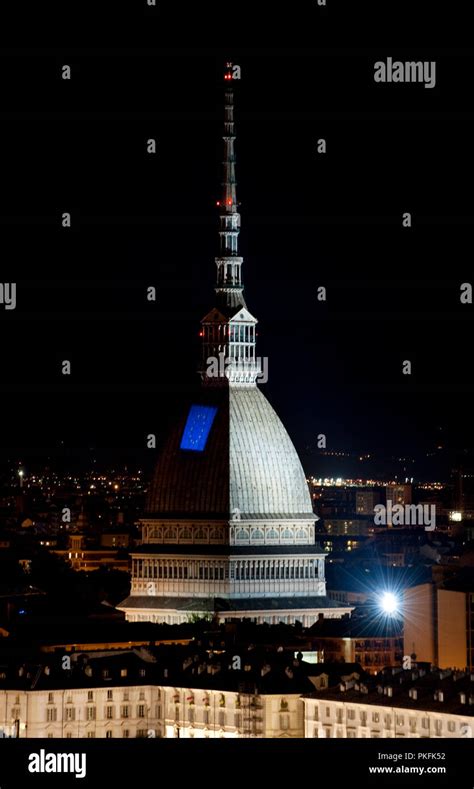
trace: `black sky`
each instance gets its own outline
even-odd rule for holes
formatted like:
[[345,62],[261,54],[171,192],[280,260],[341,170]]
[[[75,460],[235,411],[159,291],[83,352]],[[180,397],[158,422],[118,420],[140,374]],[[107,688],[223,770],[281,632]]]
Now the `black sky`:
[[[376,457],[409,456],[416,476],[424,477],[450,467],[464,450],[473,447],[472,307],[459,303],[459,285],[472,280],[473,197],[471,188],[473,122],[470,87],[474,69],[467,52],[459,47],[464,33],[454,6],[447,18],[430,3],[430,25],[415,17],[407,2],[383,6],[353,3],[320,10],[313,1],[275,13],[274,4],[259,3],[259,16],[242,4],[162,4],[155,18],[152,9],[110,5],[110,16],[87,25],[88,6],[71,5],[77,24],[67,23],[56,37],[46,23],[37,39],[14,25],[2,32],[3,60],[0,232],[1,281],[17,281],[18,309],[0,313],[2,422],[1,457],[47,457],[60,442],[87,461],[90,446],[114,456],[139,458],[147,432],[161,435],[197,380],[195,372],[200,319],[212,305],[217,235],[216,199],[219,195],[224,63],[228,59],[243,67],[236,98],[238,195],[241,202],[245,292],[248,306],[259,319],[259,355],[269,356],[269,380],[264,390],[294,439],[308,471],[325,473],[324,462],[315,454],[317,434],[325,432],[329,449],[376,453]],[[437,85],[432,91],[420,85],[375,85],[373,62],[386,58],[437,60]],[[158,156],[147,156],[144,144],[149,136],[158,138]],[[69,83],[59,78],[61,64],[70,63],[74,76]],[[147,285],[157,286],[158,303],[144,300]],[[72,229],[60,228],[61,212],[72,212]],[[60,374],[61,359],[73,362],[70,379]],[[329,289],[326,305],[315,299],[319,284]],[[410,210],[414,227],[402,229],[401,215]],[[316,155],[316,140],[327,139],[327,155]],[[404,359],[413,361],[412,377],[400,373]]]

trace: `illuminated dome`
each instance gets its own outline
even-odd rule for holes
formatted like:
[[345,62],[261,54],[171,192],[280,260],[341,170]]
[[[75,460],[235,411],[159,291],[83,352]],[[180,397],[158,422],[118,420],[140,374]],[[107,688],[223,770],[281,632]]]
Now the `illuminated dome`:
[[[285,428],[268,401],[257,387],[247,388],[233,388],[204,392],[197,402],[191,406],[169,438],[157,464],[147,504],[147,516],[172,518],[186,516],[227,518],[237,515],[242,519],[314,519],[308,487],[299,458]],[[193,434],[196,447],[192,448]]]
[[266,381],[266,360],[256,356],[257,320],[248,309],[243,294],[242,267],[243,259],[239,252],[240,212],[236,191],[233,87],[228,86],[225,93],[224,154],[224,178],[219,205],[219,250],[216,259],[215,304],[201,321],[201,390],[187,408],[168,437],[158,458],[142,519],[142,543],[131,552],[132,575],[130,595],[118,606],[130,621],[150,621],[177,624],[213,614],[219,622],[247,619],[271,624],[300,622],[310,627],[321,615],[338,618],[352,609],[326,598],[325,553],[315,539],[315,521],[309,490],[299,458],[285,428],[257,385]]

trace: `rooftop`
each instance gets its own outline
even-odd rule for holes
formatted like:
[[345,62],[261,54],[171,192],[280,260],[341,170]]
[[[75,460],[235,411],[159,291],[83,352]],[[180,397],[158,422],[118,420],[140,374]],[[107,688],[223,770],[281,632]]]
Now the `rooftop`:
[[307,698],[333,701],[337,702],[389,707],[411,710],[422,710],[474,717],[474,674],[445,670],[418,667],[417,669],[406,671],[396,668],[386,668],[375,677],[366,677],[360,680],[341,683],[338,687],[319,690],[307,695]]

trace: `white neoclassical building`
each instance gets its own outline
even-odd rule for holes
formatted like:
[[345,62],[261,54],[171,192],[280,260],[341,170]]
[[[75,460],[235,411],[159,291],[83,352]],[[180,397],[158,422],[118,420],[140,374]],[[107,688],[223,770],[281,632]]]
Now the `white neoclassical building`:
[[303,737],[303,706],[299,694],[278,694],[264,695],[179,687],[147,685],[57,689],[49,690],[0,690],[0,737],[41,738],[152,738],[252,738]]
[[415,671],[411,677],[396,669],[392,678],[378,679],[369,686],[355,676],[342,683],[339,688],[324,689],[308,696],[303,696],[305,737],[310,738],[472,738],[474,734],[474,676],[440,672],[436,670],[427,675]]
[[185,622],[192,616],[214,615],[221,620],[248,618],[258,622],[312,624],[321,612],[327,617],[340,617],[352,608],[327,599],[323,551],[315,542],[315,517],[303,468],[291,440],[280,419],[257,385],[264,366],[256,355],[256,319],[247,308],[243,294],[242,258],[238,253],[240,214],[236,193],[235,162],[234,100],[232,87],[226,87],[225,101],[223,193],[219,202],[219,254],[216,260],[216,306],[202,319],[201,393],[189,406],[164,445],[155,470],[142,523],[142,545],[132,553],[131,595],[118,606],[130,621]]

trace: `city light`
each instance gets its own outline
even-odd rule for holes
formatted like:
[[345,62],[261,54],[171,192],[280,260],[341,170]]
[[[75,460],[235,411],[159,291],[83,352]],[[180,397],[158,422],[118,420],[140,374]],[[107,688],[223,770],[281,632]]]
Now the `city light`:
[[462,522],[462,513],[459,511],[451,511],[449,514],[449,520],[453,522]]
[[389,592],[385,592],[382,596],[380,600],[380,605],[384,613],[390,615],[396,613],[398,609],[399,605],[397,597],[393,593]]

